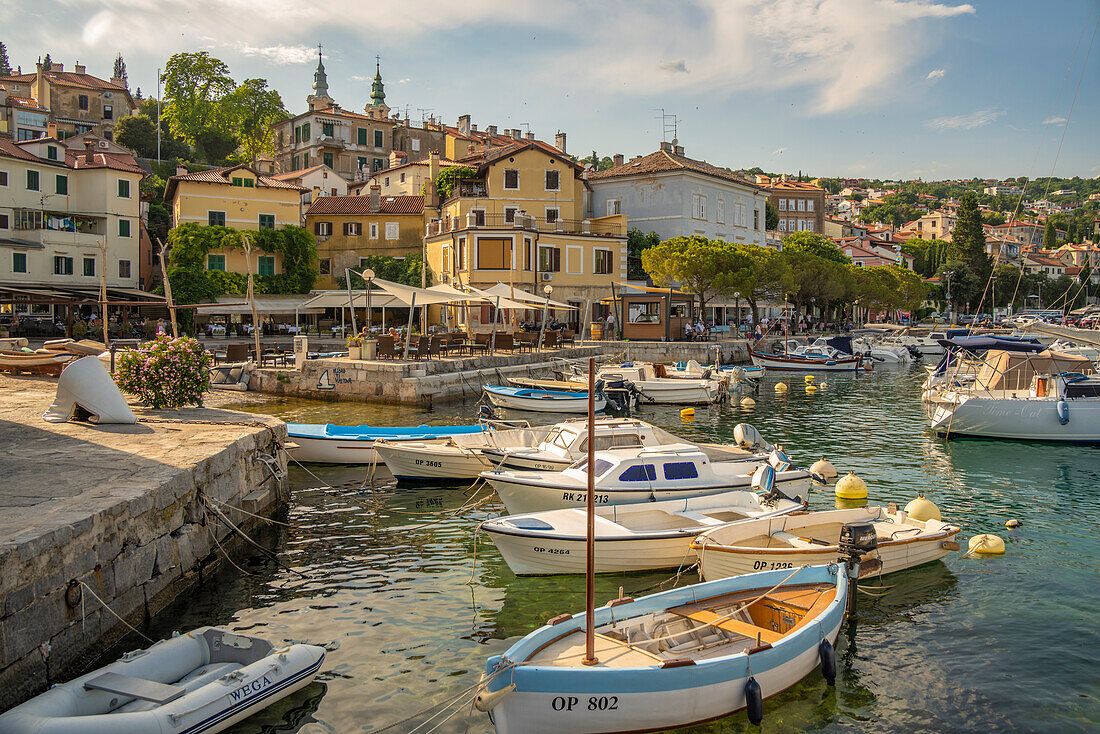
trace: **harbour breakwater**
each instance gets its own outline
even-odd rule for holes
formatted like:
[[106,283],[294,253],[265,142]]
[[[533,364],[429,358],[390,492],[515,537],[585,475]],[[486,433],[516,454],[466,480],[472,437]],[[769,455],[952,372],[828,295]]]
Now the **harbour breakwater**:
[[328,400],[345,400],[426,406],[480,395],[482,384],[506,384],[507,379],[517,377],[546,378],[565,364],[582,364],[589,356],[657,362],[676,362],[694,359],[702,364],[712,364],[718,354],[723,364],[746,362],[749,357],[745,342],[732,340],[719,342],[668,342],[598,341],[578,342],[576,347],[535,352],[438,358],[413,362],[386,360],[352,360],[345,357],[307,360],[300,370],[289,368],[253,369],[248,389],[268,394]]
[[263,517],[285,504],[288,498],[285,451],[286,426],[276,419],[231,411],[199,408],[174,411],[135,410],[141,422],[135,425],[49,424],[40,419],[56,391],[56,381],[0,376],[0,469],[5,479],[0,485],[0,711],[80,673],[112,643],[194,585],[242,539],[232,525],[246,532]]

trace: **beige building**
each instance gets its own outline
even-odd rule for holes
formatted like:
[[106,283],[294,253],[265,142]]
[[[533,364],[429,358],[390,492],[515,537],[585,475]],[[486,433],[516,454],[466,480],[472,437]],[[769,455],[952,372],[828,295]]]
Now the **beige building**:
[[824,233],[825,200],[826,190],[817,186],[810,183],[779,180],[773,180],[767,187],[769,201],[778,211],[779,217],[777,229],[780,235],[793,232],[807,231],[819,233]]
[[305,213],[306,227],[316,236],[318,252],[320,277],[316,288],[336,288],[336,276],[342,276],[347,268],[358,270],[365,266],[363,259],[372,256],[388,256],[398,258],[422,252],[424,241],[424,196],[383,196],[376,186],[365,196],[327,196],[316,199]]
[[297,171],[321,164],[326,165],[350,182],[366,180],[371,173],[388,167],[392,151],[401,151],[414,158],[424,157],[430,149],[441,149],[444,143],[442,127],[428,124],[418,127],[394,116],[385,101],[385,93],[380,70],[376,72],[369,101],[362,114],[344,109],[328,94],[327,73],[319,56],[313,84],[313,93],[307,97],[308,111],[277,123],[273,128],[275,136],[275,164],[277,172]]
[[[72,72],[65,71],[63,63],[53,62],[49,71],[44,70],[41,63],[37,64],[35,73],[0,77],[0,83],[14,97],[35,100],[41,107],[49,110],[49,121],[56,129],[55,135],[59,140],[73,135],[90,132],[108,140],[113,140],[114,127],[121,118],[131,115],[136,106],[123,79],[104,80],[87,73],[84,65],[76,64]],[[13,137],[19,140],[18,129]]]
[[[556,149],[538,141],[518,142],[456,161],[475,170],[474,178],[458,182],[441,203],[439,218],[428,222],[425,244],[434,282],[490,287],[499,282],[513,285],[517,290],[543,295],[545,286],[552,286],[552,299],[576,306],[577,310],[557,315],[577,327],[587,308],[594,315],[601,300],[612,296],[612,284],[626,279],[626,217],[621,214],[586,219],[588,189],[582,167]],[[471,312],[471,323],[475,328],[492,321],[489,306]],[[434,179],[439,165],[437,156],[430,157],[429,177]]]
[[[224,226],[239,230],[277,229],[287,225],[301,226],[301,195],[306,191],[302,186],[261,175],[247,165],[241,165],[187,173],[182,171],[167,181],[164,198],[172,214],[172,227],[187,223]],[[254,256],[251,267],[247,266],[244,252],[228,249],[218,251],[212,250],[208,255],[208,269],[244,273],[250,269],[258,275],[274,275],[282,272],[281,255]]]
[[957,217],[951,213],[939,211],[932,211],[913,221],[906,224],[904,230],[913,234],[914,238],[925,239],[937,239],[950,242]]
[[[97,293],[103,274],[109,288],[137,289],[139,285],[141,210],[138,187],[144,173],[130,156],[99,148],[97,139],[90,137],[69,149],[63,141],[47,138],[18,142],[0,138],[0,283],[8,287],[87,289]],[[99,245],[106,244],[106,263]]]

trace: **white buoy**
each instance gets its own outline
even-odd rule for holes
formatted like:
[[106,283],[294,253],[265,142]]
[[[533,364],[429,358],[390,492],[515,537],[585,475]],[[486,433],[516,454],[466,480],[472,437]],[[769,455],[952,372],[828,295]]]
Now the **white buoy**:
[[1005,545],[1003,540],[998,536],[991,534],[982,534],[971,537],[968,544],[968,553],[976,555],[1001,555],[1005,554]]
[[1023,523],[1019,520],[1014,518],[1006,521],[1004,525],[1008,528],[1015,528],[1020,527]]
[[812,473],[817,475],[826,479],[831,479],[837,477],[838,473],[835,467],[824,457],[813,464],[810,469]]
[[824,390],[827,386],[827,382],[825,381],[821,381],[818,385],[819,389]]
[[835,488],[835,493],[838,498],[845,499],[865,499],[868,495],[868,488],[865,482],[850,471],[847,475],[839,480]]
[[756,401],[750,397],[746,396],[741,399],[740,405],[747,408],[756,406]]

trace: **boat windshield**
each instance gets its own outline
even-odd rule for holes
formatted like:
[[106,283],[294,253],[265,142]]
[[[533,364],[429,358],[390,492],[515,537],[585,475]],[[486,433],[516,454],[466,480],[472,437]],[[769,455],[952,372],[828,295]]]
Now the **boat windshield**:
[[[644,445],[640,436],[636,433],[620,433],[609,435],[598,435],[595,437],[594,450],[599,451],[617,448],[636,448]],[[581,442],[578,450],[583,453],[587,451],[588,440],[586,436]]]
[[[596,458],[594,463],[595,467],[595,477],[599,478],[608,472],[612,468],[613,464],[605,459]],[[578,472],[586,474],[588,465],[587,458],[583,458],[570,467],[572,469]]]

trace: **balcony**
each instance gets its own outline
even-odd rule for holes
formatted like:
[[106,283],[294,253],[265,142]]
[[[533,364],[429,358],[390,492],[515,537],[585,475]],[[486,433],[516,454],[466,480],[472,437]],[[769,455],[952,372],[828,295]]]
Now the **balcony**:
[[445,203],[453,200],[457,198],[486,198],[488,195],[487,186],[484,181],[479,181],[468,180],[464,181],[458,181],[456,185],[452,190],[451,195],[446,199]]
[[502,214],[493,214],[479,213],[480,216],[445,217],[428,223],[426,227],[426,236],[433,236],[470,229],[499,231],[510,230],[522,230],[528,232],[614,237],[622,237],[626,234],[618,222],[607,222],[588,220],[564,219],[560,218],[552,221],[528,215],[515,214],[508,218]]

